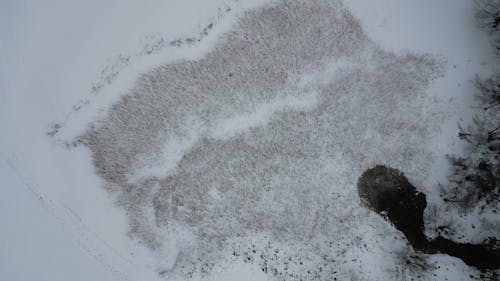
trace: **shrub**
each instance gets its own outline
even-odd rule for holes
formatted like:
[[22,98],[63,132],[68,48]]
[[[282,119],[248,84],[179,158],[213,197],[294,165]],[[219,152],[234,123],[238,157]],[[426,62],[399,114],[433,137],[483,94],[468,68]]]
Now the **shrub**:
[[[477,90],[477,100],[481,106],[473,118],[472,124],[465,129],[460,126],[459,138],[469,143],[463,157],[449,156],[453,169],[449,179],[449,184],[445,188],[442,196],[445,202],[459,206],[464,210],[468,210],[480,205],[481,209],[498,207],[500,182],[500,167],[499,163],[500,151],[500,73],[498,72],[491,77],[484,79],[477,76],[474,82]],[[494,46],[500,56],[500,0],[482,0],[477,2],[476,17],[480,27],[491,34]]]

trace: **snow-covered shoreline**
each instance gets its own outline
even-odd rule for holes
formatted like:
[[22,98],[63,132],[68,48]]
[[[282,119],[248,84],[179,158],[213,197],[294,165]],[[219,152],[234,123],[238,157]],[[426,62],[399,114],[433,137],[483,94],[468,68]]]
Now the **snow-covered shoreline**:
[[[0,275],[9,276],[11,280],[35,279],[40,280],[153,280],[158,277],[151,266],[157,258],[127,237],[127,222],[122,209],[113,204],[114,199],[102,189],[103,182],[95,174],[89,152],[82,148],[68,150],[60,144],[81,133],[89,122],[131,88],[138,75],[158,65],[183,57],[196,58],[208,50],[222,33],[230,28],[239,13],[265,1],[252,1],[247,3],[215,1],[167,1],[160,5],[153,0],[141,5],[131,3],[102,6],[99,1],[80,6],[54,1],[50,3],[3,3],[1,24],[2,44],[0,48],[0,122],[2,130],[0,141],[2,189],[6,190],[0,205],[1,220],[8,230],[0,234]],[[443,155],[461,149],[456,136],[457,120],[470,120],[467,112],[473,90],[470,81],[476,73],[488,75],[496,63],[486,35],[476,29],[472,1],[403,1],[387,0],[369,4],[359,0],[344,1],[359,20],[370,38],[385,48],[401,54],[407,51],[429,53],[445,57],[447,61],[445,76],[435,81],[428,91],[429,95],[450,103],[440,134],[436,135],[433,147],[438,159],[433,176],[422,182],[424,190],[432,195],[432,187],[443,178],[446,165]],[[140,38],[145,35],[159,33],[175,38],[194,36],[225,7],[231,7],[234,13],[228,13],[201,42],[185,48],[170,48],[132,60],[110,85],[89,100],[92,85],[109,59],[124,53],[133,53],[142,48]],[[245,275],[251,280],[263,280],[263,273],[248,265],[240,265],[220,274],[229,280],[236,275]],[[54,140],[46,135],[51,123],[65,120],[73,106],[87,99],[89,104],[70,117]],[[448,276],[450,280],[469,280],[469,269],[446,257],[431,257],[449,265],[456,277]],[[444,276],[450,272],[436,271]]]

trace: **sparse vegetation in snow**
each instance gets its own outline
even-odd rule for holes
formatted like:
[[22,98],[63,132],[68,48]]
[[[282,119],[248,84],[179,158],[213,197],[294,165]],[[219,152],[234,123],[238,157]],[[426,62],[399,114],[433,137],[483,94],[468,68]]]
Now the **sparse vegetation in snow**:
[[[90,148],[98,174],[107,181],[107,188],[116,195],[118,204],[127,209],[130,221],[130,235],[154,251],[179,253],[170,260],[158,261],[161,275],[203,276],[225,260],[238,259],[259,264],[264,272],[276,280],[327,280],[333,276],[342,280],[355,275],[362,279],[385,276],[397,264],[381,264],[381,268],[358,272],[365,262],[359,254],[369,247],[382,255],[381,243],[386,243],[370,219],[358,214],[364,211],[359,204],[355,184],[361,171],[374,163],[387,163],[404,168],[410,174],[426,175],[432,156],[424,141],[437,132],[439,112],[437,103],[424,108],[425,90],[432,80],[442,76],[442,61],[437,57],[410,53],[399,55],[382,50],[366,36],[359,23],[339,1],[279,1],[246,12],[231,31],[222,37],[214,49],[197,61],[182,60],[158,67],[140,76],[134,88],[111,108],[107,117],[93,124],[78,140]],[[164,161],[164,147],[180,142],[192,143],[171,165],[164,165],[164,174],[156,172],[140,179],[136,173]],[[182,233],[190,242],[177,241],[175,249],[170,249],[165,240],[176,239],[175,233]],[[288,101],[308,97],[314,100],[306,106],[290,106]],[[237,127],[227,135],[216,133],[223,123]],[[361,237],[366,236],[374,245],[366,246]],[[399,235],[393,229],[383,235]],[[359,225],[367,225],[369,230],[360,231]],[[269,104],[284,104],[263,110]],[[253,240],[261,236],[265,237],[263,242]]]

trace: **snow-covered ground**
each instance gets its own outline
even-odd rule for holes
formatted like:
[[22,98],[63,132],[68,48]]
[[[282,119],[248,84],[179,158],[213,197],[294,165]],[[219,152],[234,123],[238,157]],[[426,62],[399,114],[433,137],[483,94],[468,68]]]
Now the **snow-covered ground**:
[[[82,133],[90,123],[106,116],[106,110],[131,88],[140,75],[155,67],[183,58],[199,59],[213,48],[221,36],[232,28],[244,11],[260,6],[269,1],[178,0],[116,1],[0,1],[0,188],[2,192],[0,207],[0,278],[7,280],[163,280],[158,271],[162,261],[173,260],[175,245],[166,244],[167,251],[149,251],[130,231],[125,207],[114,204],[116,198],[105,190],[106,182],[95,173],[90,151],[85,147],[68,148],[66,144]],[[346,0],[345,4],[360,22],[367,36],[382,49],[403,57],[407,52],[432,55],[444,63],[443,77],[434,80],[425,91],[423,104],[429,104],[429,114],[436,114],[435,104],[439,105],[439,124],[432,124],[425,150],[431,157],[428,178],[418,178],[418,166],[408,174],[429,196],[429,202],[438,201],[435,187],[438,181],[444,180],[447,165],[443,155],[461,149],[456,135],[458,119],[470,120],[469,107],[473,90],[470,80],[477,74],[488,74],[495,65],[493,53],[486,36],[476,28],[472,1],[443,0],[439,1],[382,0],[374,1]],[[298,110],[314,106],[315,102],[302,104],[301,96],[280,100],[257,108],[253,113],[226,119],[214,126],[213,135],[220,138],[266,124],[273,114],[287,108]],[[397,275],[383,270],[392,259],[381,260],[382,254],[404,249],[404,242],[391,236],[376,246],[364,250],[355,248],[348,253],[348,258],[362,260],[339,270],[363,278],[367,272],[384,281]],[[214,280],[275,280],[262,272],[260,265],[235,260],[217,265],[208,277]],[[429,279],[467,280],[478,274],[459,260],[445,256],[433,256],[428,262],[438,262],[440,269],[432,269]],[[395,232],[383,219],[358,210],[353,216],[370,216],[380,228],[374,232],[371,225],[358,225],[352,233],[365,234],[364,239],[374,239],[374,233]],[[137,178],[157,175],[154,169],[138,169]],[[165,152],[189,150],[191,146],[175,140],[180,149],[165,148]],[[168,169],[168,163],[160,161],[159,168]],[[393,246],[385,253],[376,247]],[[234,129],[236,124],[244,123],[243,128]],[[173,159],[179,162],[182,152]],[[470,240],[477,233],[470,232]]]

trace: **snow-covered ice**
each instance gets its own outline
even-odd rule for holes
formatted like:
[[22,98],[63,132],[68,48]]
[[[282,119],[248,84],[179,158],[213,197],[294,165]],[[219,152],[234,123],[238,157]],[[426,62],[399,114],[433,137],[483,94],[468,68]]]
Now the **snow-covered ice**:
[[[448,166],[443,155],[461,150],[456,136],[458,119],[469,120],[473,76],[490,73],[496,63],[487,36],[476,28],[472,1],[368,1],[352,0],[343,1],[349,14],[360,22],[362,44],[351,49],[357,52],[336,58],[330,54],[324,55],[324,61],[300,65],[300,71],[285,77],[278,71],[270,81],[283,80],[283,86],[263,85],[261,91],[277,91],[273,95],[249,100],[251,78],[230,77],[244,82],[228,89],[249,90],[230,102],[215,94],[213,100],[198,98],[172,105],[177,111],[167,123],[177,125],[176,129],[154,136],[146,147],[129,147],[129,136],[118,130],[108,135],[124,148],[117,151],[126,155],[138,155],[128,168],[125,181],[115,182],[97,173],[91,151],[76,140],[93,124],[108,120],[110,109],[150,77],[152,68],[162,74],[162,67],[175,65],[179,60],[202,61],[221,45],[220,40],[233,29],[235,40],[246,25],[235,28],[242,17],[251,22],[250,10],[263,8],[270,1],[179,1],[86,1],[77,3],[65,1],[7,1],[0,2],[0,175],[3,194],[0,204],[0,221],[4,227],[0,237],[0,277],[10,280],[180,280],[188,277],[215,280],[281,280],[270,272],[264,273],[262,262],[253,252],[270,256],[278,248],[277,259],[267,258],[267,269],[288,275],[287,281],[301,275],[312,279],[325,273],[306,274],[303,267],[329,263],[324,269],[335,271],[339,280],[358,278],[362,280],[401,280],[419,273],[398,260],[402,255],[413,256],[401,234],[385,221],[362,207],[353,191],[355,175],[367,166],[383,161],[400,167],[415,184],[428,194],[430,202],[438,203],[436,184],[444,178]],[[425,280],[469,280],[478,273],[457,259],[440,255],[428,257],[426,263],[439,265],[421,276]],[[404,73],[405,84],[391,81],[398,90],[384,98],[370,98],[368,89],[391,75],[391,70]],[[152,200],[136,209],[127,205],[131,201],[120,196],[122,183],[147,186],[148,193],[141,200]],[[341,93],[339,85],[358,93],[351,96],[336,95],[332,116],[317,114],[315,110],[333,101],[324,100],[326,87]],[[186,206],[174,220],[175,227],[169,227],[164,204],[172,194]],[[283,144],[283,132],[290,132],[291,150],[280,147],[281,153],[269,153],[277,159],[257,158],[267,143]],[[199,192],[191,184],[206,183],[208,201],[188,200],[182,196]],[[242,211],[262,220],[258,226],[240,221],[232,222],[230,214]],[[327,138],[321,125],[332,117],[338,124],[333,131],[336,141]],[[249,173],[237,179],[226,176],[240,169],[225,169],[223,164],[240,166]],[[194,216],[184,216],[190,207],[202,207],[200,216],[212,221],[196,220]],[[187,268],[197,260],[215,262],[205,270]],[[401,98],[396,95],[409,84],[412,95]],[[237,61],[229,66],[248,74],[239,64],[256,62]],[[97,133],[101,148],[105,147],[107,134]],[[376,113],[384,104],[396,107],[389,112]],[[324,259],[323,252],[335,253],[336,262]],[[256,193],[270,189],[273,201]],[[256,228],[236,237],[234,229]],[[464,239],[477,237],[478,228],[468,232]],[[188,93],[196,93],[197,80],[193,79]],[[308,237],[309,244],[299,240],[308,231],[315,234]],[[297,151],[313,157],[289,157]],[[359,84],[341,83],[357,76]],[[233,193],[224,188],[235,184],[240,185]],[[370,102],[374,115],[363,113]],[[269,58],[270,68],[281,59]],[[197,253],[187,254],[193,245],[197,247]],[[285,162],[305,158],[301,164]],[[192,101],[207,102],[194,107]],[[292,258],[285,266],[281,259]],[[328,244],[333,249],[317,249]],[[249,218],[238,213],[239,220]],[[338,153],[325,156],[330,150]]]

